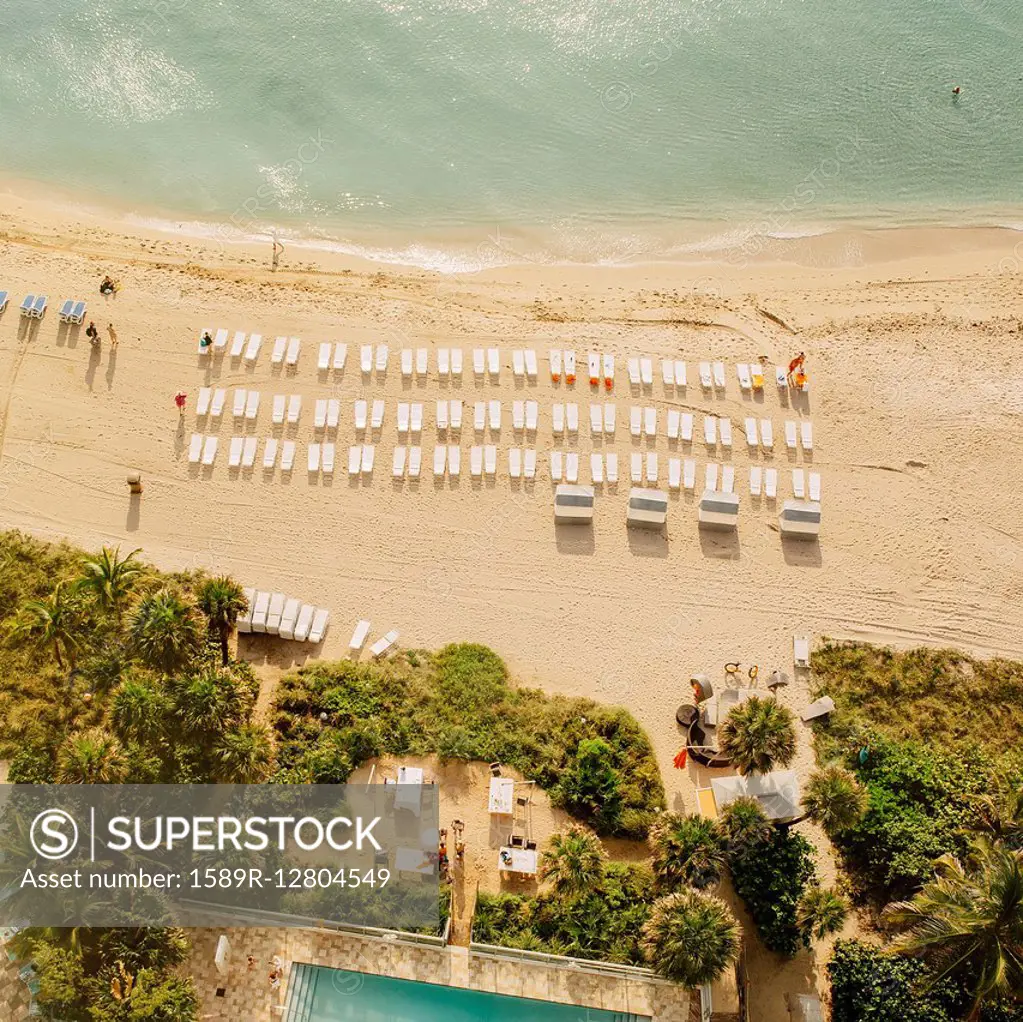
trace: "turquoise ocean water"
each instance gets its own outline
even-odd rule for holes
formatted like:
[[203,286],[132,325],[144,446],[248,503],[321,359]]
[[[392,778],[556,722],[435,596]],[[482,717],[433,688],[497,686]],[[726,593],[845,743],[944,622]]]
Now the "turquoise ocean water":
[[822,230],[836,223],[1007,223],[1023,222],[1023,2],[1012,0],[301,0],[6,0],[0,35],[0,176],[52,184],[91,203],[109,203],[145,218],[230,224],[242,234],[306,235],[354,252],[451,269],[536,258],[586,261],[669,257],[706,244],[727,244],[734,228],[783,237]]

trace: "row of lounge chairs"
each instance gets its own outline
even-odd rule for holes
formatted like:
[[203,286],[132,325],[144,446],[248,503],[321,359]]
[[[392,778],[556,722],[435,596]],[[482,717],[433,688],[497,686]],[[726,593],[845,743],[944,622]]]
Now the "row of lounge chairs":
[[237,620],[238,633],[262,633],[279,636],[285,639],[319,644],[323,639],[329,623],[329,611],[287,596],[282,593],[272,593],[245,587],[244,592],[248,602],[248,609]]
[[[41,319],[44,315],[47,307],[48,299],[47,295],[37,295],[30,294],[25,296],[20,307],[22,317]],[[0,313],[6,308],[8,297],[8,292],[0,292]],[[84,319],[84,303],[82,303],[82,314]]]
[[[392,648],[397,641],[400,633],[396,630],[390,630],[370,646],[370,654],[378,659]],[[364,645],[369,633],[371,624],[369,620],[360,620],[356,625],[349,643],[349,650],[354,653],[358,653]]]

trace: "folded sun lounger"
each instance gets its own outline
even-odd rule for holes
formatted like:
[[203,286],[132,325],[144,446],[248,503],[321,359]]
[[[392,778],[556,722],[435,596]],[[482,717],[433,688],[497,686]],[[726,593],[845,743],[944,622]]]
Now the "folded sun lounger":
[[565,460],[565,477],[567,482],[573,484],[578,482],[579,456],[577,452],[567,452]]
[[342,342],[336,342],[334,346],[332,365],[333,371],[343,371],[346,362],[347,350],[347,344]]
[[229,332],[226,328],[219,328],[216,333],[213,346],[215,351],[222,353],[227,347]]
[[403,477],[405,468],[406,454],[406,449],[404,445],[400,445],[395,447],[392,460],[392,477],[397,478]]
[[335,458],[335,444],[332,442],[326,442],[322,444],[321,454],[322,468],[323,475],[333,475]]
[[685,388],[687,385],[687,379],[686,364],[684,360],[675,360],[674,365],[675,384],[677,388]]
[[421,433],[422,431],[424,406],[422,402],[412,402],[410,410],[410,431],[415,434]]
[[353,409],[353,418],[356,431],[365,431],[367,424],[367,400],[361,399],[354,402]]
[[669,489],[676,490],[680,490],[681,480],[681,459],[675,457],[669,458],[668,469]]
[[509,472],[510,478],[517,479],[521,477],[521,449],[517,447],[509,448],[508,454]]
[[244,352],[246,337],[245,331],[236,331],[233,338],[229,354],[232,359],[236,359],[241,358]]
[[340,401],[337,399],[328,399],[327,404],[326,424],[328,429],[332,430],[336,430],[339,424],[340,410]]
[[233,437],[230,442],[229,451],[229,468],[235,468],[240,467],[244,444],[244,438],[240,437]]
[[680,421],[680,439],[684,442],[690,443],[693,437],[694,419],[693,413],[682,413]]
[[794,661],[797,666],[808,667],[810,664],[809,639],[804,636],[793,636],[793,655]]
[[803,469],[792,469],[792,483],[793,493],[796,498],[801,500],[805,498],[805,474]]
[[721,491],[727,493],[734,493],[734,466],[729,464],[722,467]]
[[616,452],[609,452],[607,455],[606,470],[606,479],[609,484],[617,484],[618,480],[618,456]]
[[752,417],[746,417],[744,421],[745,428],[746,442],[752,449],[758,446],[757,426],[756,419]]
[[484,449],[484,465],[485,471],[488,476],[495,476],[497,465],[496,446],[492,445],[486,445]]
[[293,337],[289,341],[285,362],[288,367],[295,367],[299,358],[301,345],[299,338]]
[[433,476],[438,477],[444,475],[447,456],[447,447],[444,445],[439,445],[434,448],[433,467]]
[[419,446],[412,446],[409,448],[408,461],[408,475],[410,479],[418,479],[420,475],[422,459],[422,448]]
[[285,603],[281,615],[278,631],[279,638],[290,640],[294,640],[294,635],[295,627],[301,606],[301,602],[295,598],[288,598]]
[[235,388],[233,395],[233,404],[232,409],[234,418],[240,418],[244,416],[246,407],[247,391],[243,388]]
[[271,355],[271,365],[281,365],[283,362],[287,345],[287,337],[282,336],[278,336],[275,340],[274,346]]
[[732,448],[732,435],[730,419],[726,418],[719,418],[719,425],[718,423],[720,443],[724,448]]
[[470,453],[470,472],[472,477],[477,478],[481,477],[483,465],[483,455],[482,446],[471,446]]
[[437,351],[437,359],[438,375],[442,378],[448,377],[450,373],[450,354],[448,348],[439,348]]
[[749,476],[749,487],[751,496],[760,497],[762,489],[762,468],[759,466],[751,466]]
[[769,499],[775,499],[777,492],[777,469],[772,467],[767,467],[764,473],[764,486],[765,496]]
[[601,405],[596,404],[590,404],[589,409],[591,434],[598,435],[603,433],[603,418]]
[[527,400],[525,409],[526,417],[526,431],[535,433],[538,427],[538,402],[534,400]]
[[370,647],[370,652],[373,657],[381,657],[395,644],[398,638],[399,634],[397,630],[392,630],[387,633]]
[[814,502],[820,502],[821,496],[821,478],[819,473],[815,472],[810,472],[808,477],[809,485],[809,499]]
[[489,427],[492,432],[500,431],[501,426],[501,402],[496,400],[489,401]]
[[561,403],[554,403],[552,407],[552,429],[555,434],[563,434],[564,430],[564,405]]
[[318,371],[322,372],[326,372],[330,369],[331,347],[329,342],[323,342],[319,344],[318,355]]
[[318,472],[320,467],[320,443],[313,442],[308,445],[307,454],[307,468],[309,473],[313,474]]
[[812,422],[805,421],[800,423],[801,441],[804,451],[812,451],[813,447],[812,426]]
[[191,437],[188,454],[189,463],[196,464],[200,461],[203,438],[202,434],[194,433]]
[[526,448],[524,455],[524,475],[526,479],[535,479],[537,459],[537,451],[533,448]]
[[403,402],[398,403],[397,418],[397,430],[400,436],[407,433],[409,428],[409,421],[410,407],[409,403]]
[[196,409],[196,413],[198,417],[202,417],[208,414],[210,403],[212,396],[212,389],[209,387],[201,387],[199,393]]
[[329,617],[329,613],[327,609],[323,608],[317,608],[313,615],[312,623],[310,627],[307,641],[314,644],[321,643],[328,625]]
[[712,386],[712,379],[710,363],[708,362],[699,362],[699,371],[702,388],[709,390]]
[[349,476],[355,476],[359,474],[361,470],[361,459],[362,449],[361,445],[353,445],[349,449],[348,470]]
[[795,421],[787,420],[784,425],[786,447],[790,450],[795,450],[797,445],[797,425]]
[[451,348],[451,375],[455,378],[461,378],[463,370],[463,354],[461,348]]
[[602,484],[604,473],[603,470],[603,456],[599,453],[592,453],[590,456],[590,465],[591,481],[595,484]]
[[673,360],[662,359],[661,363],[662,381],[665,387],[670,387],[674,386],[674,364]]
[[452,399],[449,403],[449,425],[452,430],[461,430],[462,424],[463,401],[459,399]]
[[773,431],[772,424],[770,419],[760,419],[760,429],[761,445],[765,451],[773,449]]
[[474,429],[478,432],[483,432],[486,427],[486,402],[477,400],[474,404]]
[[475,348],[473,351],[473,369],[476,376],[483,376],[485,371],[485,351],[481,348]]
[[574,434],[578,432],[578,405],[575,403],[566,403],[566,423],[568,432]]
[[302,402],[301,395],[297,394],[290,395],[288,403],[287,420],[288,424],[294,425],[298,423],[300,418]]
[[303,604],[300,609],[296,622],[294,636],[294,640],[303,642],[307,640],[316,608],[309,604]]
[[538,373],[538,367],[536,351],[533,349],[526,349],[524,354],[525,358],[525,366],[527,379],[534,382],[536,381]]
[[253,421],[257,418],[260,401],[260,392],[255,390],[250,390],[247,396],[245,408],[245,418],[249,421]]
[[716,491],[718,482],[718,465],[715,463],[709,463],[705,468],[705,490]]
[[630,406],[630,434],[634,437],[640,437],[642,428],[642,409],[638,406]]
[[349,649],[355,651],[360,650],[364,644],[370,628],[370,621],[366,620],[360,620],[356,625],[349,643]]
[[642,357],[640,361],[641,377],[643,386],[652,386],[653,380],[653,366],[652,359],[647,357]]
[[401,349],[400,356],[401,375],[406,378],[410,378],[413,371],[413,350],[409,348]]
[[416,375],[419,377],[426,377],[428,373],[428,348],[418,348],[416,351]]
[[562,353],[560,349],[550,349],[548,357],[552,382],[559,383],[561,379],[562,371]]
[[371,428],[375,430],[381,429],[384,417],[385,409],[385,401],[382,399],[374,399],[371,410]]
[[706,415],[703,422],[704,426],[704,435],[706,446],[715,446],[717,442],[717,421],[714,416]]
[[524,431],[525,421],[525,408],[524,401],[513,401],[512,408],[513,429],[517,431]]
[[282,472],[289,472],[293,469],[296,447],[296,443],[292,440],[285,440],[281,446],[281,466]]
[[373,350],[372,345],[365,344],[360,346],[360,368],[362,373],[367,375],[371,373],[373,361]]
[[713,363],[713,375],[715,388],[720,389],[724,389],[726,385],[725,378],[725,367],[723,362],[718,361]]
[[616,407],[614,403],[605,402],[603,412],[604,427],[605,435],[610,436],[614,435],[616,428]]
[[458,478],[460,474],[460,447],[457,445],[448,445],[448,473],[450,478]]
[[371,445],[362,445],[361,460],[361,471],[364,476],[372,474],[374,464],[375,448]]
[[489,348],[487,351],[488,371],[491,377],[495,380],[498,378],[500,370],[500,356],[498,348]]
[[270,593],[257,590],[253,604],[252,625],[252,631],[256,633],[265,633],[267,616],[269,611],[269,605],[271,597]]
[[667,413],[667,436],[671,439],[678,439],[680,423],[680,411],[672,409]]
[[211,417],[215,418],[219,418],[222,414],[226,398],[226,388],[218,388],[214,391],[211,404],[210,413]]
[[242,467],[249,468],[253,467],[257,448],[258,441],[256,437],[246,437],[244,443],[242,461]]
[[550,451],[550,468],[552,481],[560,481],[562,477],[562,473],[563,459],[562,452],[558,451]]
[[656,408],[652,407],[648,407],[644,409],[644,434],[648,437],[655,437],[657,432],[657,415]]
[[686,490],[692,490],[695,485],[695,463],[694,459],[685,459],[683,467],[683,485]]
[[448,427],[448,401],[445,399],[436,401],[435,409],[436,415],[436,424],[438,431],[446,431]]
[[252,334],[249,339],[244,356],[246,362],[253,365],[257,360],[261,346],[262,338],[260,334]]
[[631,481],[637,484],[642,481],[642,454],[638,452],[633,452],[630,457]]
[[279,442],[276,438],[269,438],[265,440],[263,463],[264,470],[270,470],[274,468],[276,460]]
[[517,378],[524,378],[525,374],[525,363],[524,352],[519,349],[514,349],[512,353],[512,361],[513,375]]
[[646,480],[649,482],[656,482],[658,477],[658,456],[656,452],[647,452],[646,459]]
[[389,352],[389,348],[387,344],[377,344],[376,351],[375,367],[377,374],[385,374],[388,368]]
[[738,363],[736,367],[740,389],[745,391],[750,390],[752,386],[751,377],[748,364],[742,363]]

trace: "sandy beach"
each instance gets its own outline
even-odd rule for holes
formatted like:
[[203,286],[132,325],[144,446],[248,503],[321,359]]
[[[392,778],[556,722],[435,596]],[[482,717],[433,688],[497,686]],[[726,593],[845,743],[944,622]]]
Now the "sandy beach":
[[[523,266],[464,277],[405,271],[292,248],[272,274],[268,251],[127,227],[7,195],[0,198],[0,284],[13,298],[0,320],[0,517],[5,526],[82,544],[139,547],[162,568],[202,567],[330,608],[332,625],[321,648],[249,637],[240,647],[270,678],[307,657],[341,657],[357,618],[371,619],[373,638],[397,628],[401,647],[433,648],[457,639],[483,642],[504,656],[519,683],[626,705],[654,742],[672,807],[693,811],[700,770],[671,767],[681,739],[673,717],[693,670],[719,675],[727,660],[792,671],[792,634],[953,646],[978,654],[1023,657],[1020,567],[1023,545],[1014,493],[1021,451],[1023,306],[1021,235],[997,229],[917,230],[845,238],[859,253],[856,266],[833,270],[807,237],[791,260],[609,267]],[[741,508],[737,541],[700,536],[692,493],[671,494],[666,538],[625,529],[629,455],[656,450],[663,487],[670,457],[694,458],[699,491],[707,462],[734,465]],[[554,530],[547,451],[579,451],[586,483],[589,452],[618,452],[621,482],[598,488],[593,530]],[[822,475],[823,524],[819,546],[781,544],[775,505],[749,497],[749,466],[778,467],[780,500],[790,496],[793,465]],[[783,363],[805,350],[811,383],[808,399],[788,408],[770,381],[760,402],[739,391],[733,364],[758,358]],[[616,415],[615,438],[590,437],[584,358],[589,349],[616,355]],[[229,472],[227,443],[234,434],[295,438],[299,451],[291,477],[261,469]],[[424,473],[418,483],[390,479],[398,400],[424,402]],[[437,436],[433,406],[441,398],[467,401],[460,479],[435,482],[430,469]],[[386,400],[372,480],[350,481],[346,471],[355,399]],[[322,396],[341,399],[338,460],[332,480],[305,473],[305,445],[314,439],[313,405]],[[501,399],[503,412],[496,480],[471,480],[472,402]],[[198,357],[195,343],[204,326],[263,334],[263,351],[254,366],[225,357]],[[817,961],[803,955],[785,967],[750,961],[761,994],[812,985]],[[57,323],[61,301],[85,298],[102,339],[94,352],[83,332]],[[574,388],[554,387],[545,368],[549,348],[575,349],[581,374]],[[196,421],[195,403],[201,386],[227,387],[228,407],[214,430]],[[258,388],[262,395],[257,424],[235,430],[229,407],[233,387]],[[532,485],[509,480],[507,448],[532,445],[539,451],[539,475]],[[774,453],[749,452],[741,426],[747,414],[773,420]],[[293,374],[270,367],[270,349],[277,334],[302,337],[302,355]],[[212,473],[188,465],[191,433],[218,434],[221,447]],[[302,394],[299,427],[282,434],[270,422],[272,396]],[[540,428],[531,444],[512,432],[511,401],[537,400]],[[710,452],[701,440],[705,413],[731,418],[734,447]],[[579,403],[579,436],[554,440],[550,407],[558,400]],[[429,348],[431,373],[425,381],[403,381],[398,353],[402,347]],[[435,348],[457,346],[466,354],[462,383],[437,380]],[[813,454],[786,452],[782,425],[789,419],[813,421]],[[348,342],[345,373],[318,374],[317,347],[324,340]],[[358,347],[372,343],[391,347],[386,378],[359,373]],[[522,385],[510,371],[514,348],[536,348],[541,370],[536,385]],[[698,385],[695,366],[702,360],[726,361],[727,388],[708,396]],[[500,382],[473,379],[472,348],[501,348]],[[654,385],[634,395],[624,368],[627,356],[655,358]],[[663,424],[670,409],[695,413],[694,444],[667,440]],[[629,436],[631,405],[658,408],[657,440]],[[29,329],[16,306],[28,292],[50,295],[47,317]],[[656,360],[686,359],[690,386],[665,390]],[[811,698],[804,678],[781,695],[797,711]],[[140,471],[146,492],[132,503],[124,477]],[[106,273],[120,280],[118,295],[103,299],[97,288]],[[799,766],[808,769],[813,757],[804,731]],[[187,414],[179,417],[172,397],[188,392]]]

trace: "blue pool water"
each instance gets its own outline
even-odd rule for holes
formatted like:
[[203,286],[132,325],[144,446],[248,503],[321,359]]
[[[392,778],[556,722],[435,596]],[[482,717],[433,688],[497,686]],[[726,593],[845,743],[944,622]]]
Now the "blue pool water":
[[287,1012],[283,1022],[641,1022],[645,1017],[562,1004],[492,994],[433,984],[414,982],[369,974],[296,964],[292,971]]

